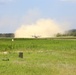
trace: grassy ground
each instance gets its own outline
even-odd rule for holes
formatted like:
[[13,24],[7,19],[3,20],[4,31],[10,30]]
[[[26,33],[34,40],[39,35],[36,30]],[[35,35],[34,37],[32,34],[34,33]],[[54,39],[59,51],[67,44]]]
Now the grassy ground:
[[[60,39],[15,39],[15,41],[13,42],[11,42],[11,39],[5,39],[1,40],[0,38],[0,75],[76,75],[76,45],[75,47],[76,43],[76,40]],[[24,55],[22,59],[18,57],[19,53],[19,51],[23,51],[23,55]],[[3,61],[3,59],[6,59],[9,58],[9,61]],[[5,51],[9,53],[6,54],[4,53]]]

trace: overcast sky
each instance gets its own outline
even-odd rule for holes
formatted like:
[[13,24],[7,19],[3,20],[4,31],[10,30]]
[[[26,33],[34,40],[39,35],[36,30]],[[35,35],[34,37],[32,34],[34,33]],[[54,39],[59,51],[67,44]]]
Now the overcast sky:
[[76,0],[0,0],[0,33],[5,33],[10,32],[8,33],[14,32],[23,24],[31,24],[35,22],[37,20],[42,18],[45,19],[50,19],[54,20],[62,25],[63,24],[69,25],[67,26],[70,28],[76,28]]

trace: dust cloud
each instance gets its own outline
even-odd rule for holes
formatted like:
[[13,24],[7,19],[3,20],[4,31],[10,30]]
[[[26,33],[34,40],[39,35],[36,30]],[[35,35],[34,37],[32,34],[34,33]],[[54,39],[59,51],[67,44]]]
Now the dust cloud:
[[22,25],[20,25],[22,26],[18,28],[15,32],[15,38],[33,38],[33,36],[36,36],[40,38],[52,37],[56,35],[58,33],[62,33],[64,31],[59,24],[55,21],[51,19],[40,19],[36,21],[36,22],[29,25],[28,24]]

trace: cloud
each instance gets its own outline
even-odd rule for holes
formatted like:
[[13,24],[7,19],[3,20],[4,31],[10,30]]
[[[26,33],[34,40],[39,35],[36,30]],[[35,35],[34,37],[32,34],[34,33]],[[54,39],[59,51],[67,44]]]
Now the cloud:
[[41,19],[37,20],[35,23],[28,25],[21,25],[21,27],[16,30],[15,35],[16,38],[32,38],[32,36],[36,36],[45,37],[51,37],[55,35],[57,33],[65,31],[61,29],[60,25],[53,20],[51,19]]

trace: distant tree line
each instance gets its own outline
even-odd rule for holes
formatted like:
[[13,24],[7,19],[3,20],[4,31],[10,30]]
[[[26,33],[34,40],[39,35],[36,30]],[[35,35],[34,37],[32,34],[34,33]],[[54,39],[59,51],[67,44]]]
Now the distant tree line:
[[70,29],[72,30],[65,31],[63,34],[59,33],[56,34],[57,37],[64,36],[72,36],[76,37],[76,29]]
[[9,37],[9,38],[12,37],[13,38],[14,37],[14,33],[0,33],[0,38],[4,38]]

